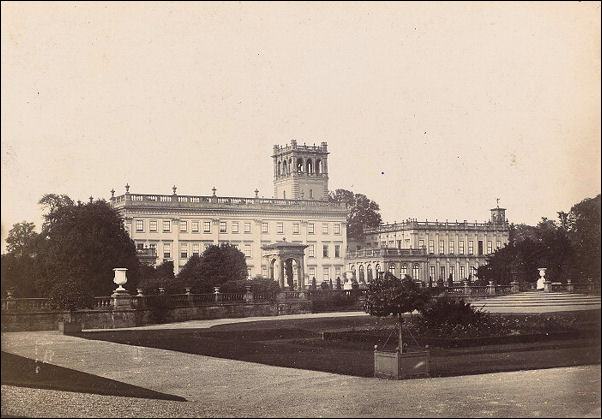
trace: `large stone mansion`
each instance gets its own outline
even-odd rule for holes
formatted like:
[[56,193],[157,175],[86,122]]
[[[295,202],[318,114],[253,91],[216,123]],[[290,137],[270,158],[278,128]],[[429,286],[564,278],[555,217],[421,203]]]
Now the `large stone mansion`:
[[[481,264],[485,264],[487,255],[508,243],[508,225],[503,208],[492,208],[490,221],[483,223],[424,221],[408,220],[402,223],[386,224],[366,231],[364,242],[347,242],[346,231],[347,208],[343,204],[328,202],[328,150],[325,141],[318,145],[300,145],[293,139],[288,146],[274,146],[272,158],[274,169],[274,199],[259,198],[257,189],[254,197],[239,197],[219,196],[214,187],[211,195],[195,196],[178,194],[174,185],[172,195],[142,194],[130,193],[128,184],[124,195],[111,197],[111,203],[124,219],[126,229],[144,258],[154,264],[172,260],[176,274],[193,254],[201,254],[207,246],[229,243],[239,248],[246,256],[249,278],[259,275],[282,281],[284,263],[295,263],[297,267],[287,285],[299,288],[309,286],[315,277],[318,283],[344,277],[343,273],[350,270],[360,282],[368,282],[379,272],[390,271],[396,274],[408,274],[426,284],[431,280],[452,278],[457,281],[467,277]],[[303,249],[305,254],[290,261],[272,259],[274,246]]]

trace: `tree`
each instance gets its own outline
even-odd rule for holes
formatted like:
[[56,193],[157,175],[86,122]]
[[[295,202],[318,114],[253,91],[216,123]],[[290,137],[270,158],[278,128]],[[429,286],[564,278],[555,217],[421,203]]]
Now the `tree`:
[[401,354],[403,347],[403,339],[402,335],[403,327],[403,314],[409,312],[422,309],[428,301],[429,297],[427,291],[419,287],[409,275],[405,275],[403,279],[399,279],[389,272],[382,276],[372,280],[369,284],[364,307],[365,311],[371,315],[382,317],[393,316],[398,317],[398,349]]
[[587,198],[572,206],[567,218],[568,232],[568,237],[574,249],[571,268],[572,274],[577,281],[584,281],[590,278],[599,285],[601,273],[600,255],[601,249],[601,195],[599,194],[593,198]]
[[35,241],[38,235],[34,230],[35,228],[35,224],[24,220],[23,222],[14,224],[10,231],[8,233],[6,240],[6,247],[8,252],[20,257],[31,253],[34,249]]
[[343,189],[339,189],[329,193],[329,201],[334,202],[345,203],[349,208],[349,212],[347,216],[347,237],[360,241],[364,239],[364,229],[368,227],[378,227],[382,221],[379,205],[362,194],[355,194],[351,191]]
[[81,295],[92,296],[110,295],[114,288],[113,279],[114,275],[113,268],[124,267],[128,269],[128,282],[125,287],[134,291],[138,279],[139,265],[134,244],[125,230],[122,220],[117,212],[103,200],[76,205],[66,196],[45,195],[40,202],[48,208],[37,251],[36,257],[39,268],[37,286],[50,296],[56,296],[57,307],[69,308],[83,304],[85,300]]
[[247,279],[247,270],[246,259],[243,253],[234,246],[223,242],[220,246],[213,245],[208,247],[201,256],[192,256],[182,269],[178,275],[178,279],[185,280],[187,285],[198,286],[202,291],[207,292],[212,291],[213,287],[223,284],[229,281],[238,281]]

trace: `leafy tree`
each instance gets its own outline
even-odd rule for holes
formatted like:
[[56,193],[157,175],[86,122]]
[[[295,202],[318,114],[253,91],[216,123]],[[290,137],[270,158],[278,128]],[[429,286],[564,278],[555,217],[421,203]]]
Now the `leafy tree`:
[[34,251],[35,241],[38,235],[34,230],[35,228],[35,224],[30,222],[23,221],[23,222],[14,224],[10,231],[8,233],[6,240],[6,247],[8,252],[20,257],[29,254]]
[[230,281],[246,280],[247,276],[247,270],[246,259],[243,253],[234,246],[227,243],[223,243],[219,246],[212,245],[208,247],[200,257],[191,257],[178,275],[178,279],[185,280],[187,285],[195,286],[200,288],[201,292],[210,292],[215,287]]
[[[49,211],[45,216],[46,221],[43,227],[36,257],[39,268],[37,286],[51,296],[64,294],[65,298],[54,298],[60,306],[66,308],[81,304],[83,300],[78,295],[98,296],[111,294],[114,288],[113,280],[115,267],[124,267],[128,269],[128,282],[125,286],[131,290],[135,289],[138,278],[139,265],[134,244],[125,230],[119,214],[104,200],[75,205],[67,196],[45,195],[41,202]],[[68,293],[71,289],[75,291],[71,298]]]
[[398,318],[398,347],[401,354],[403,347],[403,340],[402,336],[403,326],[403,313],[411,312],[422,309],[427,302],[429,298],[427,291],[419,287],[409,275],[405,275],[404,279],[399,279],[389,272],[382,276],[372,280],[369,284],[364,307],[365,311],[371,315],[382,317],[393,316]]
[[368,227],[378,227],[382,221],[379,205],[362,194],[357,194],[345,189],[338,189],[329,193],[329,201],[344,203],[348,206],[349,210],[347,217],[347,237],[360,241],[364,239],[364,229]]
[[587,198],[576,204],[572,207],[567,217],[568,236],[574,250],[571,269],[572,275],[577,281],[584,281],[590,278],[600,286],[601,266],[600,262],[601,242],[601,195],[599,194],[593,198]]

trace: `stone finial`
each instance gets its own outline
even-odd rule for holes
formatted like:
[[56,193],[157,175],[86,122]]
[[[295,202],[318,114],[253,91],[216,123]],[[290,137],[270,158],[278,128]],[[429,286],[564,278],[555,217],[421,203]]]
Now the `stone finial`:
[[259,190],[257,189],[254,190],[255,196],[255,198],[259,198],[258,197]]
[[94,202],[93,201],[93,196],[91,196],[88,198],[90,203]]
[[215,185],[212,189],[213,194],[211,195],[215,197],[216,195],[216,190]]
[[284,243],[286,241],[286,237],[283,237],[282,240]]
[[111,198],[114,198],[115,191],[113,187],[110,192],[111,194]]
[[130,186],[127,182],[125,186],[126,192],[127,193],[129,193]]
[[172,188],[173,194],[174,195],[176,195],[177,186],[176,188],[175,184]]

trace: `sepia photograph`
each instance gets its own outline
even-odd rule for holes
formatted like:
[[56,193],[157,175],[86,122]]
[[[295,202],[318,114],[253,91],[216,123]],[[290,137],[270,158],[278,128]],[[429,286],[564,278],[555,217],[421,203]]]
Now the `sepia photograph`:
[[1,417],[601,417],[601,2],[578,2],[265,2],[1,1]]

